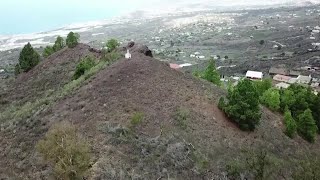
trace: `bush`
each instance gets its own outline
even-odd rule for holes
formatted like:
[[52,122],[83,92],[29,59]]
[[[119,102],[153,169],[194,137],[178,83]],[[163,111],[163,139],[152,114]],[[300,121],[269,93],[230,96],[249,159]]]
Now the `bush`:
[[80,62],[76,67],[76,68],[75,72],[73,76],[73,80],[75,80],[82,76],[83,75],[89,70],[93,67],[95,66],[95,59],[89,56],[90,57],[86,57],[80,61]]
[[107,49],[108,47],[108,52],[110,52],[114,50],[121,45],[120,44],[116,39],[111,39],[109,40],[108,41],[106,45]]
[[260,102],[265,105],[269,108],[274,111],[276,111],[280,109],[280,95],[279,90],[270,88],[269,90],[265,91],[261,98],[260,97]]
[[315,120],[313,118],[312,113],[310,109],[308,109],[298,116],[298,133],[306,140],[313,143],[315,140],[317,134],[318,128],[317,128]]
[[183,108],[179,108],[174,115],[174,119],[176,124],[182,129],[186,129],[187,127],[187,121],[189,117],[189,113],[190,114],[188,110]]
[[227,55],[223,58],[228,59],[229,57]]
[[70,32],[67,37],[66,42],[66,43],[69,48],[73,48],[77,46],[79,38],[79,34],[71,32]]
[[284,121],[286,128],[285,133],[288,137],[293,138],[297,130],[297,126],[296,122],[293,118],[291,114],[291,113],[287,107],[284,115]]
[[77,134],[75,127],[68,123],[61,123],[54,126],[49,130],[44,139],[39,141],[37,145],[37,150],[41,153],[44,158],[53,168],[53,170],[57,179],[61,179],[72,180],[83,178],[90,166],[90,151],[89,144],[82,138]]
[[262,40],[258,43],[261,45],[265,44],[265,42],[266,41]]
[[40,61],[40,56],[33,48],[29,42],[27,45],[25,45],[20,54],[19,59],[19,63],[20,71],[27,72],[37,65]]
[[221,97],[219,100],[218,107],[219,109],[224,110],[224,109],[226,105],[224,97]]
[[135,112],[137,113],[134,113],[131,119],[131,124],[134,128],[135,127],[142,122],[143,118],[144,118],[144,114],[140,112]]
[[42,55],[43,55],[44,58],[46,58],[53,54],[55,52],[52,46],[46,46],[44,50]]
[[228,102],[226,105],[225,109],[225,113],[234,121],[239,125],[240,129],[247,131],[253,131],[258,124],[259,124],[261,116],[261,112],[259,104],[259,96],[257,91],[251,80],[246,79],[242,79],[244,80],[239,81],[238,85],[232,89],[228,89],[228,97],[227,95]]
[[124,56],[120,53],[115,51],[114,52],[110,52],[110,53],[104,50],[103,52],[102,50],[102,60],[106,61],[110,63],[112,63],[118,60],[122,57]]

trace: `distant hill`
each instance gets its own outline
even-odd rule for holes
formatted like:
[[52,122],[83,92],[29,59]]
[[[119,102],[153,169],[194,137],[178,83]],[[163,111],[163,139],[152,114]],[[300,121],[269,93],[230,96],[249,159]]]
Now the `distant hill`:
[[[133,45],[132,50],[132,59],[121,59],[86,80],[82,86],[50,103],[46,103],[32,110],[31,115],[20,120],[12,119],[6,119],[6,123],[2,123],[0,134],[0,178],[8,179],[47,179],[50,175],[50,168],[41,160],[41,156],[35,151],[35,145],[45,134],[53,124],[63,121],[68,121],[75,125],[80,133],[90,142],[94,158],[88,179],[158,179],[171,177],[177,179],[209,179],[214,177],[223,178],[227,163],[238,158],[243,150],[253,150],[264,149],[274,157],[284,162],[294,157],[299,157],[301,152],[311,152],[319,148],[319,141],[312,145],[299,138],[291,140],[283,132],[282,117],[264,108],[260,127],[255,132],[249,133],[240,131],[217,107],[217,100],[225,94],[225,90],[181,72],[171,69],[169,65],[149,56],[145,56],[146,46]],[[90,54],[99,58],[100,54],[89,52],[89,46],[81,44],[73,49],[65,49],[51,56],[42,62],[30,72],[21,75],[4,94],[5,104],[0,107],[5,110],[11,104],[21,107],[50,96],[49,92],[56,91],[62,86],[71,81],[72,72],[80,58]],[[142,119],[133,128],[132,119],[138,113]],[[132,137],[125,134],[129,131],[133,132]],[[286,168],[291,165],[282,165]]]

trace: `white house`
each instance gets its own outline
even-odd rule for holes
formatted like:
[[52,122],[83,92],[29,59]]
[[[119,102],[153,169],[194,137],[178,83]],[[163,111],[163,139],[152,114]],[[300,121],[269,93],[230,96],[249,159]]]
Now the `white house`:
[[254,80],[262,80],[263,76],[263,73],[262,72],[254,71],[247,71],[246,75],[246,79],[247,78]]
[[312,78],[311,76],[307,76],[299,75],[297,78],[297,83],[304,84],[309,84],[311,82]]
[[132,56],[130,52],[129,51],[128,49],[126,54],[125,55],[126,60],[127,59],[131,59]]

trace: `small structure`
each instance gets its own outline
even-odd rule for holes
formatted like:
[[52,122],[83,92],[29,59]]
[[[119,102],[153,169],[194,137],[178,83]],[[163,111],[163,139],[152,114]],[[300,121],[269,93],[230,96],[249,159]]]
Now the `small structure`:
[[290,79],[293,79],[291,77],[278,74],[274,76],[273,79],[273,80],[281,82],[289,82]]
[[262,80],[263,77],[263,73],[262,72],[254,71],[247,71],[246,76],[246,78],[253,80]]
[[177,64],[170,63],[170,68],[175,69],[179,69],[181,67]]
[[285,89],[289,88],[290,84],[289,84],[282,82],[277,84],[276,83],[276,88],[281,89]]
[[131,59],[132,56],[130,52],[129,53],[129,49],[128,49],[126,54],[125,55],[126,60],[127,59]]
[[271,67],[269,71],[269,74],[272,75],[278,75],[276,74],[285,75],[289,75],[289,71],[287,69],[283,68],[279,68]]
[[312,77],[311,76],[307,76],[299,75],[297,78],[297,83],[302,84],[309,84],[312,79]]

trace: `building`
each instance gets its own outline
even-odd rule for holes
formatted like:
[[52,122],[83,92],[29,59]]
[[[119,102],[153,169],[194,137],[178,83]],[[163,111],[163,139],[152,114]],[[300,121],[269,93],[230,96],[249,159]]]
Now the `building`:
[[272,75],[278,75],[276,74],[285,75],[289,75],[289,71],[287,69],[283,68],[278,68],[272,67],[271,69],[270,67],[269,74]]
[[274,76],[273,79],[273,80],[281,82],[289,82],[290,79],[293,79],[291,77],[278,74]]
[[288,76],[297,77],[302,74],[301,73],[300,71],[290,70],[289,74],[290,75]]
[[276,83],[276,88],[281,89],[285,89],[289,88],[290,84],[289,84],[282,82],[277,84]]
[[128,49],[126,54],[125,55],[126,60],[127,59],[131,59],[132,56],[130,52],[129,51]]
[[292,78],[286,83],[293,84],[297,83],[297,78]]
[[299,75],[297,78],[297,83],[302,84],[309,84],[311,82],[312,78],[311,76],[307,76]]
[[247,71],[246,76],[246,78],[253,80],[262,80],[263,77],[263,73],[262,72],[254,71]]

